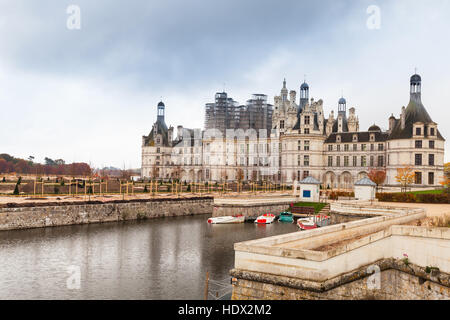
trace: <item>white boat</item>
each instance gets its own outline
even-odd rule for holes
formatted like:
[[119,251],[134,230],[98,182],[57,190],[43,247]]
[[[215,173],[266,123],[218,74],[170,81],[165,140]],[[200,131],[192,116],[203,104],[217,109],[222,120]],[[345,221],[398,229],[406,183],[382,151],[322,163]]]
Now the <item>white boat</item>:
[[245,216],[243,215],[235,215],[233,216],[227,216],[210,218],[208,219],[208,223],[213,224],[231,224],[244,223],[245,221]]
[[267,213],[263,215],[258,217],[255,221],[255,223],[260,224],[269,224],[273,223],[276,217],[274,214]]
[[309,230],[327,226],[330,224],[330,220],[331,220],[329,216],[321,215],[317,215],[312,217],[302,218],[298,219],[297,222],[298,227],[303,230]]
[[307,218],[299,218],[297,221],[297,226],[302,230],[309,230],[316,229],[317,227],[313,217],[309,217]]

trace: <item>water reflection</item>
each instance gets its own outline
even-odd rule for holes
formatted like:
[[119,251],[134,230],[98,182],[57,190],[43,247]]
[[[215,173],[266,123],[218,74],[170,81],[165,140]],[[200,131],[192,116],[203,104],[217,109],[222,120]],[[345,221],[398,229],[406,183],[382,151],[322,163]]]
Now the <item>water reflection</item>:
[[[296,225],[276,223],[265,226],[250,224],[228,225],[210,225],[206,223],[207,216],[193,216],[139,221],[98,224],[0,232],[0,299],[202,299],[203,295],[205,274],[208,270],[212,279],[223,279],[229,277],[228,271],[234,266],[233,244],[237,242],[297,231]],[[70,275],[66,269],[72,265],[81,267],[81,288],[77,290],[69,290],[66,283]]]

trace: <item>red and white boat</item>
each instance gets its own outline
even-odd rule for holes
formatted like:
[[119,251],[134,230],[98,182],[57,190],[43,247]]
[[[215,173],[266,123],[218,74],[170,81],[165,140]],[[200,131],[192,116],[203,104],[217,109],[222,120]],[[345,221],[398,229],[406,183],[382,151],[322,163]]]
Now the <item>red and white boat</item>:
[[276,217],[275,215],[270,213],[267,213],[263,215],[258,217],[255,221],[255,223],[260,224],[269,224],[273,223]]
[[315,229],[320,227],[324,227],[330,225],[330,220],[332,219],[328,216],[322,215],[317,215],[312,217],[302,218],[298,219],[297,222],[298,227],[303,230],[308,230]]
[[315,221],[317,226],[320,227],[324,227],[330,225],[331,220],[330,216],[322,215],[319,215],[315,216]]
[[213,224],[231,224],[244,223],[245,221],[245,216],[243,215],[234,215],[232,216],[227,216],[210,218],[208,219],[208,223]]
[[307,218],[301,218],[297,220],[297,226],[302,230],[310,230],[318,228],[318,227],[314,221],[314,219],[313,217],[309,217]]

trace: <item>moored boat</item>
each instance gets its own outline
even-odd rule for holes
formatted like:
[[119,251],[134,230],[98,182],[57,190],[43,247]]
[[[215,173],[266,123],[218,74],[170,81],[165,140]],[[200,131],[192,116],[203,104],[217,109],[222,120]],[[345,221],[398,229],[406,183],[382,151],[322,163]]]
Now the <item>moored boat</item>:
[[260,224],[269,224],[273,223],[276,217],[274,214],[267,213],[263,215],[258,217],[255,221],[255,223]]
[[281,222],[292,223],[294,222],[293,215],[292,213],[288,212],[282,212],[281,214],[280,212],[279,220],[277,221]]
[[330,216],[321,215],[317,215],[316,217],[315,215],[315,221],[317,226],[320,227],[324,227],[330,225],[331,218],[330,217]]
[[297,226],[302,230],[310,230],[318,228],[318,227],[314,221],[314,219],[313,217],[309,217],[307,218],[302,218],[297,220]]
[[210,218],[208,219],[208,223],[213,224],[231,224],[244,223],[245,221],[245,216],[243,215],[234,215],[232,216],[227,216]]

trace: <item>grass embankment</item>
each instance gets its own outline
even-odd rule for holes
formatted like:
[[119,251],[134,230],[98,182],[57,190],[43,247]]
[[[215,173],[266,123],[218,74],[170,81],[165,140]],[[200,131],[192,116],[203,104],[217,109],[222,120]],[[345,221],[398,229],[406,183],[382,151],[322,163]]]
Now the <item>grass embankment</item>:
[[315,211],[315,213],[319,213],[327,204],[328,203],[324,203],[308,202],[299,202],[294,204],[295,207],[314,207]]
[[443,194],[444,189],[441,189],[437,190],[431,190],[417,191],[407,192],[407,194],[415,194],[413,195],[422,194]]

